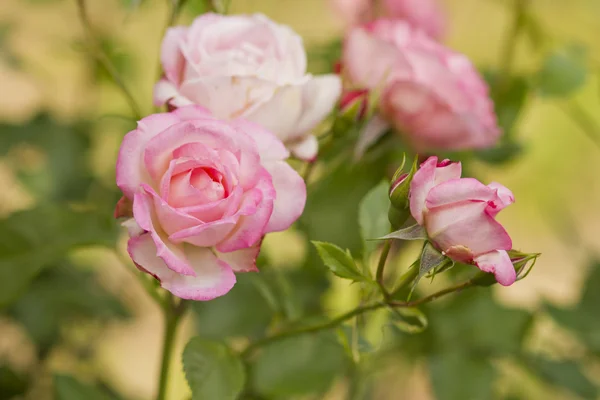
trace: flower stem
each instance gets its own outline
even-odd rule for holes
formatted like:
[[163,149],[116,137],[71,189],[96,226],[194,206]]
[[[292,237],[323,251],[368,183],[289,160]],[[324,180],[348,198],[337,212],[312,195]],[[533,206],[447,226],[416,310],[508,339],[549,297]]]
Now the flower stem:
[[391,247],[392,241],[390,240],[386,240],[380,256],[376,273],[376,280],[382,291],[384,295],[387,299],[388,293],[386,289],[384,285],[383,278],[385,266]]
[[310,326],[301,327],[294,329],[280,332],[273,335],[258,340],[248,346],[240,355],[244,358],[249,357],[255,350],[268,344],[273,343],[288,338],[335,328],[339,325],[348,320],[364,313],[386,307],[399,308],[409,308],[418,306],[430,302],[448,294],[455,292],[459,292],[475,284],[474,280],[471,279],[459,284],[445,289],[423,298],[413,301],[407,302],[385,301],[362,305],[338,317],[326,322]]
[[514,0],[513,17],[513,21],[502,46],[501,47],[500,58],[501,84],[505,84],[506,81],[510,76],[514,62],[518,38],[522,31],[524,24],[524,18],[527,8],[529,0]]
[[131,92],[126,85],[124,81],[110,59],[104,51],[94,33],[87,15],[85,0],[77,0],[78,12],[79,18],[84,28],[86,35],[88,44],[91,50],[93,56],[96,60],[106,71],[111,77],[114,82],[119,88],[125,97],[136,119],[139,120],[142,118],[142,114]]
[[420,259],[420,257],[416,262],[412,264],[409,268],[399,279],[395,289],[393,291],[390,296],[393,297],[399,292],[405,288],[412,283],[419,274],[419,270],[418,266]]
[[159,378],[159,386],[156,400],[165,400],[168,386],[168,380],[173,348],[175,340],[177,328],[186,308],[187,302],[182,299],[176,306],[173,296],[169,293],[167,298],[168,304],[164,311],[164,330],[162,356],[161,366]]

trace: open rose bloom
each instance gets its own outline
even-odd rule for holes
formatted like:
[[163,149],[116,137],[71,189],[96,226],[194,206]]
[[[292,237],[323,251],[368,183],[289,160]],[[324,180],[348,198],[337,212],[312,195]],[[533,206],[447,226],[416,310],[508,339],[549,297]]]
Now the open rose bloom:
[[488,94],[488,87],[466,56],[453,51],[434,41],[421,31],[412,29],[409,25],[400,21],[381,19],[365,25],[356,27],[349,31],[344,42],[343,73],[353,89],[382,89],[378,118],[386,123],[375,121],[378,132],[369,132],[371,143],[391,125],[402,133],[413,149],[420,152],[440,150],[464,150],[490,147],[494,145],[501,134],[494,111],[493,104]]
[[287,27],[275,23],[261,15],[245,15],[225,16],[214,14],[205,14],[195,19],[190,27],[177,27],[169,29],[162,43],[161,57],[165,77],[155,85],[154,100],[156,106],[168,103],[171,108],[194,104],[207,108],[215,117],[223,119],[243,118],[261,125],[278,136],[295,156],[308,160],[317,156],[318,142],[311,132],[333,109],[341,93],[341,81],[336,75],[312,76],[306,73],[306,56],[301,37]]
[[227,293],[235,283],[235,272],[256,271],[255,263],[263,236],[269,232],[285,230],[301,215],[306,199],[306,188],[303,180],[284,160],[290,155],[279,139],[258,125],[242,120],[223,121],[215,118],[199,106],[186,106],[169,113],[151,115],[139,121],[137,128],[126,135],[121,146],[117,163],[117,183],[126,198],[118,204],[116,215],[128,214],[125,205],[132,203],[133,217],[125,222],[131,237],[128,243],[128,250],[133,260],[140,269],[156,277],[164,288],[181,298],[197,300],[209,300]]
[[457,261],[475,265],[483,271],[493,273],[500,284],[509,285],[515,281],[516,273],[507,251],[513,248],[511,238],[501,224],[494,219],[497,213],[515,201],[511,191],[498,183],[493,183],[487,186],[472,178],[461,178],[461,164],[445,160],[438,163],[437,157],[429,157],[415,174],[411,183],[410,194],[410,210],[417,223],[424,227],[432,244],[445,255]]

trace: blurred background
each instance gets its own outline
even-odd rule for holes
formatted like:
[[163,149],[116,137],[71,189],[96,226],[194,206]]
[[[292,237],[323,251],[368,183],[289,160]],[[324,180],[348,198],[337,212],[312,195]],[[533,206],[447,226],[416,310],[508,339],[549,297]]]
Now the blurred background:
[[[519,250],[543,253],[528,278],[508,288],[496,286],[458,295],[425,308],[430,326],[421,334],[413,335],[380,327],[383,316],[373,315],[367,322],[363,357],[358,365],[350,363],[342,345],[330,337],[264,350],[251,368],[255,399],[412,399],[416,400],[521,399],[598,399],[600,373],[600,0],[530,0],[525,27],[513,44],[507,44],[515,24],[515,6],[512,0],[445,0],[450,32],[444,43],[470,57],[487,76],[509,67],[512,89],[497,102],[499,117],[519,151],[487,153],[469,162],[469,172],[486,182],[498,181],[512,189],[518,201],[499,216]],[[121,91],[90,55],[74,0],[4,0],[0,1],[0,289],[0,399],[118,399],[149,399],[156,390],[162,328],[161,313],[143,291],[124,253],[125,235],[110,215],[119,195],[114,184],[114,166],[120,140],[136,124]],[[356,305],[357,289],[326,273],[305,238],[327,240],[352,250],[360,246],[355,219],[359,200],[400,163],[399,153],[392,153],[349,170],[324,166],[315,173],[305,217],[296,229],[268,237],[262,254],[263,274],[242,277],[230,295],[209,303],[196,303],[178,338],[179,355],[188,338],[195,334],[225,340],[236,348],[279,322],[323,314],[336,315]],[[151,93],[157,75],[159,46],[168,11],[167,0],[88,0],[88,15],[96,35],[145,115],[152,112]],[[262,12],[278,22],[291,25],[305,39],[312,73],[330,72],[337,57],[343,25],[327,0],[232,0],[230,13]],[[185,399],[190,397],[178,356],[173,367],[169,399]],[[392,260],[398,271],[405,269],[417,249],[407,246]],[[201,1],[189,0],[180,17],[187,24],[202,8]],[[510,66],[506,67],[506,47],[515,48]],[[443,285],[449,278],[441,277],[422,291]],[[94,397],[88,389],[99,387],[105,397]]]

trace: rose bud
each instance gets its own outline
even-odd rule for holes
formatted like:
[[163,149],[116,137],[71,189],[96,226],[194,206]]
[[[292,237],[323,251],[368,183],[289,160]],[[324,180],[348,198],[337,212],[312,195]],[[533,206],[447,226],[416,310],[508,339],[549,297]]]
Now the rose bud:
[[512,241],[505,229],[494,219],[498,212],[514,202],[514,197],[511,191],[498,183],[493,183],[487,186],[472,178],[461,178],[461,164],[446,160],[439,162],[437,157],[431,157],[422,164],[412,179],[410,197],[410,210],[417,223],[425,228],[430,242],[445,255],[456,261],[475,265],[484,272],[493,273],[497,281],[503,285],[511,285],[516,279],[515,269],[507,251],[512,248]]

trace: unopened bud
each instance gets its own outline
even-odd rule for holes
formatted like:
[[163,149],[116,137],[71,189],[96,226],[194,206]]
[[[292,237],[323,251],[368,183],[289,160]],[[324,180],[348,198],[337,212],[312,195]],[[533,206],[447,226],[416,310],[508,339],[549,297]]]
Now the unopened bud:
[[409,202],[410,185],[416,169],[416,164],[414,164],[410,171],[404,173],[403,168],[405,164],[405,160],[403,160],[402,164],[395,173],[390,186],[389,196],[390,200],[390,208],[388,214],[388,218],[393,228],[397,229],[403,225],[410,215]]
[[405,163],[403,160],[402,166],[398,168],[392,179],[389,194],[390,200],[393,207],[399,210],[403,210],[409,208],[409,196],[412,179],[417,169],[416,160],[409,172],[404,172],[403,169]]

